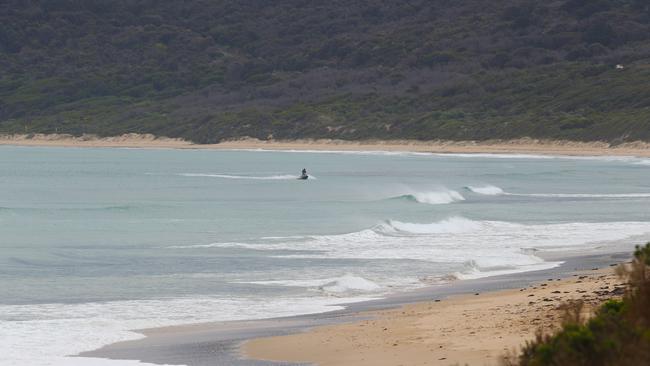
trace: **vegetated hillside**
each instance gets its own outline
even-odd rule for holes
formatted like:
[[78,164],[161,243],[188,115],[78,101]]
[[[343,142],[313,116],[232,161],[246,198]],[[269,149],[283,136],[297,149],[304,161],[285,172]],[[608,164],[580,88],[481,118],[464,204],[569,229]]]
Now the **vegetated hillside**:
[[208,143],[239,136],[286,138],[312,137],[354,139],[372,138],[473,139],[532,137],[619,141],[650,140],[650,8],[648,0],[379,0],[375,1],[259,0],[7,0],[0,2],[0,133],[58,133],[113,135],[127,132],[150,133]]

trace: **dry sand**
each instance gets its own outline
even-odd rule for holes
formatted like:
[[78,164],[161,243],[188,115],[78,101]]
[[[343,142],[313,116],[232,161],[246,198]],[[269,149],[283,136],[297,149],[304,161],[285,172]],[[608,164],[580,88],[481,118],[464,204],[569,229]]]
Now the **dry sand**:
[[447,153],[482,153],[537,154],[589,156],[606,155],[650,157],[650,143],[642,142],[631,142],[613,146],[605,142],[580,142],[556,140],[542,140],[525,138],[513,140],[465,141],[444,141],[440,140],[430,141],[398,140],[383,141],[379,140],[349,141],[324,139],[314,140],[307,139],[286,141],[279,140],[263,141],[249,138],[227,141],[217,144],[196,144],[180,139],[153,136],[148,134],[127,134],[119,136],[101,138],[91,135],[77,137],[61,134],[34,134],[32,135],[0,135],[0,145],[42,146],[92,147],[153,148],[206,149],[257,149],[280,150],[323,150],[346,151],[397,151]]
[[264,360],[314,363],[322,366],[333,365],[377,366],[386,365],[498,365],[501,356],[524,345],[526,340],[533,339],[537,330],[551,331],[559,326],[564,312],[560,305],[569,300],[584,300],[587,305],[584,310],[590,311],[607,299],[621,295],[624,284],[615,276],[612,267],[561,280],[553,279],[527,288],[455,297],[440,301],[417,303],[392,310],[362,313],[372,319],[345,324],[319,327],[300,334],[256,339],[242,345],[242,353],[247,357]]

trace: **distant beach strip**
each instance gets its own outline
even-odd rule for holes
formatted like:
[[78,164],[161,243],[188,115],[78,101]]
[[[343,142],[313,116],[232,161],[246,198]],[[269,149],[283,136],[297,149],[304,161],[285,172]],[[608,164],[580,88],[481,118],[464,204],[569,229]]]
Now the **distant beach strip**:
[[609,156],[650,157],[650,143],[641,141],[623,143],[614,145],[603,141],[585,142],[562,140],[551,140],[524,138],[509,140],[462,141],[436,140],[429,141],[409,140],[337,140],[329,139],[263,140],[244,137],[215,144],[197,144],[178,138],[131,133],[117,136],[103,137],[92,135],[75,136],[63,134],[0,135],[0,145],[39,146],[96,147],[151,148],[207,149],[251,149],[313,151],[330,151],[334,152],[351,151],[404,152],[478,154],[482,153],[499,154],[527,154],[582,156]]

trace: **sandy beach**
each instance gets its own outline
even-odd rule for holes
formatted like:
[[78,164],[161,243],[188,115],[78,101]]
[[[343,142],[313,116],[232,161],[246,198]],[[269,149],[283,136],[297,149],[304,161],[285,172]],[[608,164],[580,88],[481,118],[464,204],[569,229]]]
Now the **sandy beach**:
[[78,356],[194,366],[222,365],[239,366],[259,366],[309,364],[330,365],[497,365],[499,357],[507,351],[515,349],[534,336],[536,329],[552,330],[560,323],[563,312],[559,305],[571,299],[585,300],[588,311],[609,298],[620,296],[621,282],[614,274],[614,265],[628,259],[630,255],[626,252],[583,256],[568,256],[562,265],[551,269],[453,282],[394,295],[379,300],[349,304],[345,310],[284,318],[196,324],[139,330],[146,338],[116,343]]
[[585,156],[631,156],[650,157],[650,144],[646,142],[629,142],[615,145],[605,142],[583,142],[556,140],[544,140],[525,138],[513,140],[463,141],[445,141],[441,140],[427,141],[405,140],[373,140],[355,141],[324,139],[276,140],[265,141],[249,138],[226,141],[216,144],[196,144],[181,139],[162,137],[146,134],[127,134],[111,137],[99,137],[92,135],[85,135],[78,137],[62,134],[34,134],[30,135],[0,135],[0,145],[29,146],[90,147],[197,149],[221,149],[225,150],[236,149],[343,151],[396,151],[442,153],[483,153],[506,154],[531,154]]
[[422,302],[391,310],[370,312],[359,314],[372,319],[340,325],[317,327],[306,332],[292,335],[257,339],[245,343],[241,351],[248,357],[265,360],[315,364],[324,366],[339,365],[499,365],[499,358],[509,351],[517,350],[534,337],[536,331],[540,329],[546,332],[556,329],[561,322],[564,311],[561,304],[571,300],[581,300],[585,302],[585,312],[589,312],[608,299],[622,295],[624,285],[614,273],[613,267],[580,272],[565,279],[552,278],[525,288],[458,296],[438,301]]

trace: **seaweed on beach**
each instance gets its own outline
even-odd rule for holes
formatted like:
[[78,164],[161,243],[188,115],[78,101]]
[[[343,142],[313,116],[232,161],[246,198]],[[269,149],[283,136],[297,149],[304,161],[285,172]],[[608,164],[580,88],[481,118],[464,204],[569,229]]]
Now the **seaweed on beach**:
[[510,354],[504,357],[503,365],[540,366],[547,365],[560,366],[569,365],[573,366],[650,365],[650,242],[644,246],[637,246],[632,263],[619,266],[618,274],[628,282],[628,289],[621,300],[609,300],[601,306],[591,318],[585,320],[582,302],[569,303],[565,305],[566,316],[560,330],[553,334],[544,334],[540,331],[534,340],[527,343],[519,355]]

